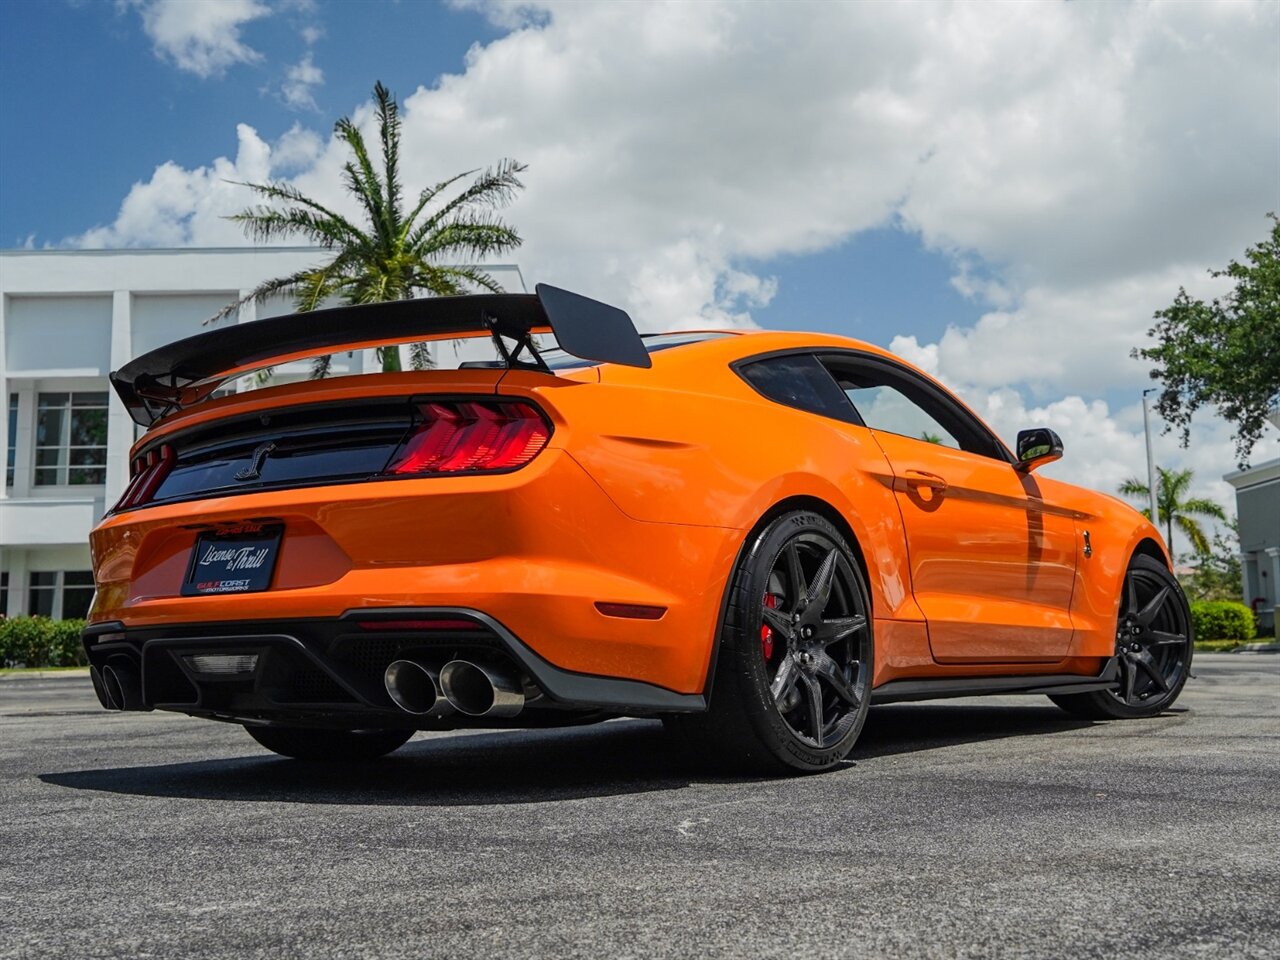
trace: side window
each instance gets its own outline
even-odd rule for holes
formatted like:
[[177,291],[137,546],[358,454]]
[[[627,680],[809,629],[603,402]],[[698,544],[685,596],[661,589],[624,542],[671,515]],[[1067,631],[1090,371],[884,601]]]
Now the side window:
[[936,386],[887,360],[870,358],[832,356],[823,358],[840,389],[868,428],[937,444],[1008,462],[1008,455],[1003,446],[983,424]]
[[740,376],[765,397],[780,404],[848,422],[857,422],[856,413],[831,374],[813,354],[789,354],[743,363],[735,367]]
[[869,429],[888,432],[953,448],[960,449],[960,443],[928,410],[918,405],[897,389],[888,385],[861,385],[855,382],[844,381],[839,384]]

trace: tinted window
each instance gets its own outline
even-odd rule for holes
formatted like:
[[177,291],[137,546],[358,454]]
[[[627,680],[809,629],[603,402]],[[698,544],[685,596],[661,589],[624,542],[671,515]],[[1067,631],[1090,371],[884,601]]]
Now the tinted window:
[[823,359],[843,394],[854,406],[858,415],[868,428],[897,434],[928,442],[933,442],[996,459],[1009,460],[1005,449],[988,429],[945,392],[923,378],[889,361],[878,358],[847,356],[827,356]]
[[954,448],[960,448],[959,442],[934,416],[896,389],[888,385],[860,386],[842,383],[842,388],[867,427]]
[[781,404],[825,416],[856,423],[856,415],[850,403],[827,370],[817,358],[810,354],[792,354],[764,359],[739,365],[737,369],[741,376],[765,397]]

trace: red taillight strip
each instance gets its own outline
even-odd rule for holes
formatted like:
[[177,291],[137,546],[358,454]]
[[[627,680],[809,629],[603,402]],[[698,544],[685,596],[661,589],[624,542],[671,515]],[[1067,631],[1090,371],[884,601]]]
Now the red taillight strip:
[[397,475],[412,475],[509,470],[522,466],[534,458],[546,444],[551,432],[539,411],[530,404],[519,401],[433,401],[420,407],[424,419],[391,462],[387,472]]
[[133,508],[149,501],[172,468],[176,460],[175,452],[169,444],[163,444],[157,449],[153,448],[144,458],[140,457],[133,460],[132,467],[136,472],[114,510]]

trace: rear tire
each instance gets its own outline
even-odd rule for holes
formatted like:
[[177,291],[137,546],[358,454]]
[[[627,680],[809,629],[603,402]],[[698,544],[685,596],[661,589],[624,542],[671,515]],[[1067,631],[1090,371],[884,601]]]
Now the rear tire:
[[857,561],[843,535],[824,517],[805,510],[782,514],[753,537],[733,574],[708,713],[666,717],[668,729],[697,748],[705,759],[755,773],[811,773],[828,769],[846,759],[861,732],[869,704],[874,649],[868,590]]
[[1121,681],[1118,691],[1104,690],[1078,694],[1050,695],[1049,699],[1071,715],[1090,720],[1133,719],[1156,716],[1175,703],[1189,675],[1194,647],[1189,604],[1177,580],[1163,564],[1146,555],[1136,555],[1125,576],[1117,626],[1117,654],[1120,664]]
[[310,728],[249,726],[244,727],[254,740],[267,749],[283,756],[300,760],[330,762],[356,762],[376,759],[397,749],[412,737],[414,730],[359,730],[353,731]]

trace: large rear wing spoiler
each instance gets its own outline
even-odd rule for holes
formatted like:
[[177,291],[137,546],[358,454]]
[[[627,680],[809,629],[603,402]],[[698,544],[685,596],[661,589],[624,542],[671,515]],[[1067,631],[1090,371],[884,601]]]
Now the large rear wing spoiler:
[[[416,299],[350,306],[270,318],[216,329],[171,343],[134,359],[109,376],[113,387],[135,421],[143,425],[208,398],[224,381],[257,368],[323,354],[328,351],[364,349],[397,343],[493,336],[506,365],[545,369],[530,341],[530,335],[551,332],[562,350],[581,359],[640,367],[651,367],[651,359],[629,315],[620,309],[549,285],[538,284],[534,294],[490,294]],[[524,350],[530,359],[519,359]]]

